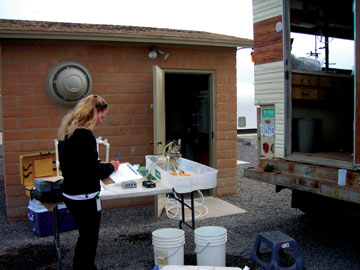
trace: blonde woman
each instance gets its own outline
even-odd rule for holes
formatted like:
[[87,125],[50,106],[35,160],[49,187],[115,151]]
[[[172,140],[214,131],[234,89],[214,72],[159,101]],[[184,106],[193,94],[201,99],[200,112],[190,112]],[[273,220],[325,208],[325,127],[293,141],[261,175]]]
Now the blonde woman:
[[96,140],[92,132],[95,126],[103,124],[103,119],[106,115],[108,110],[108,105],[102,97],[95,95],[90,95],[78,103],[75,108],[64,117],[58,133],[59,145],[59,154],[60,166],[64,180],[64,200],[67,207],[73,216],[79,232],[79,236],[76,244],[73,261],[73,269],[96,269],[95,260],[101,216],[101,205],[99,196],[100,188],[100,179],[106,178],[114,171],[118,170],[119,162],[113,160],[109,163],[99,162],[97,149]]

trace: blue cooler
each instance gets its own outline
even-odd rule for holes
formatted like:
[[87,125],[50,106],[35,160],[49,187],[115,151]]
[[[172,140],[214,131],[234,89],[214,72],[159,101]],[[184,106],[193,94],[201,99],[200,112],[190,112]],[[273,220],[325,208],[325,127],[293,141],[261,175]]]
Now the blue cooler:
[[[48,211],[46,207],[37,200],[33,199],[29,201],[28,212],[28,216],[30,223],[31,229],[36,235],[40,236],[44,236],[53,235],[53,215],[52,211]],[[76,229],[76,226],[73,217],[69,211],[64,203],[60,203],[62,204],[58,204],[58,228],[59,232],[62,232],[71,230]]]

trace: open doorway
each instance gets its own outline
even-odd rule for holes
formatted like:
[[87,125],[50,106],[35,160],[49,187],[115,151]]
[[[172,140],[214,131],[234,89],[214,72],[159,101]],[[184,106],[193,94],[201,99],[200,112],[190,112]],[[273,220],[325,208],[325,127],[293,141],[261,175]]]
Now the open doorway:
[[354,106],[355,102],[354,73],[355,58],[354,45],[354,25],[353,0],[344,0],[342,5],[326,3],[322,1],[302,1],[301,10],[293,4],[300,1],[290,0],[290,35],[286,42],[290,44],[291,56],[289,52],[291,79],[290,83],[291,109],[291,151],[292,159],[299,160],[314,160],[319,164],[327,165],[335,163],[344,167],[353,167],[355,135],[354,130],[355,115]]
[[211,130],[210,103],[210,96],[211,83],[209,74],[197,74],[165,73],[165,105],[166,141],[176,140],[181,139],[181,152],[184,158],[198,162],[205,165],[211,165],[210,149],[211,143],[211,138],[210,134]]

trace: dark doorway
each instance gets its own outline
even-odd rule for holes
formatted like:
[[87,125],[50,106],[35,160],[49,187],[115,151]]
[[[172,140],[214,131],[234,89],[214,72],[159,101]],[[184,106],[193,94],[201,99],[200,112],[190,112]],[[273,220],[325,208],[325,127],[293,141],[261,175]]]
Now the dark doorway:
[[210,112],[209,108],[210,104],[210,75],[196,74],[179,74],[165,73],[165,92],[166,122],[166,141],[176,140],[181,139],[181,152],[184,158],[198,162],[205,165],[210,165],[209,149],[210,147]]

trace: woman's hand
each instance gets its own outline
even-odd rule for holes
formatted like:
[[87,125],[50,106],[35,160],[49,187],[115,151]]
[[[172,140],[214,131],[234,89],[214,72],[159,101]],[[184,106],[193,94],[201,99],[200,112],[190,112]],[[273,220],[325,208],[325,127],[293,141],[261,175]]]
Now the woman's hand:
[[117,171],[118,167],[119,167],[120,163],[119,161],[111,160],[110,162],[113,166],[114,167],[114,171]]

